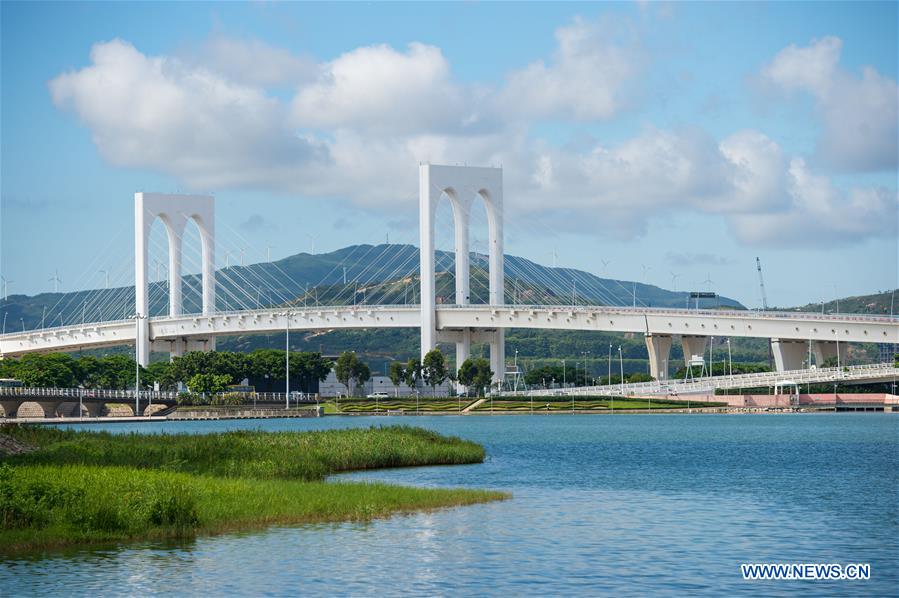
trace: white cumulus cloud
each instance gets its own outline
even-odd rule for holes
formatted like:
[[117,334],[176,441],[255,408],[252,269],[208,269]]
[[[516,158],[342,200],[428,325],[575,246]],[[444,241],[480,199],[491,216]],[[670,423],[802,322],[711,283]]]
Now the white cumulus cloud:
[[813,97],[824,128],[817,150],[822,163],[848,171],[867,171],[896,170],[899,157],[899,91],[896,81],[882,75],[870,67],[864,67],[859,75],[840,67],[839,62],[843,42],[837,37],[825,37],[805,47],[790,46],[780,51],[761,73],[763,80],[787,92],[807,92]]
[[[744,243],[817,244],[895,234],[896,191],[882,188],[841,188],[800,157],[787,156],[775,140],[756,130],[741,130],[718,140],[697,127],[662,129],[647,126],[633,137],[614,143],[592,140],[564,147],[534,137],[534,125],[545,118],[604,119],[622,108],[620,91],[641,62],[594,24],[579,20],[557,31],[558,47],[550,63],[536,63],[514,72],[494,90],[458,82],[445,55],[436,47],[414,42],[401,51],[384,45],[360,47],[325,63],[310,65],[295,56],[255,42],[220,38],[212,43],[216,57],[245,52],[247,56],[272,57],[272,68],[252,75],[246,63],[222,66],[218,58],[147,56],[122,39],[94,45],[89,66],[58,75],[49,85],[54,104],[75,114],[90,132],[101,154],[112,164],[156,170],[174,176],[196,191],[246,186],[285,194],[346,199],[366,208],[414,208],[418,162],[504,165],[507,211],[544,220],[561,229],[604,230],[629,239],[642,233],[650,220],[685,211],[720,214]],[[838,106],[842,91],[831,88],[841,45],[832,39],[817,46],[784,50],[765,73],[785,89],[817,92]],[[271,92],[271,86],[296,85],[292,98]],[[501,109],[517,95],[520,110]],[[810,70],[796,69],[796,64],[817,64]],[[879,98],[877,81],[870,96]]]
[[628,86],[640,71],[642,60],[641,52],[635,43],[622,44],[618,39],[611,23],[589,21],[578,18],[571,24],[557,29],[555,35],[558,46],[550,63],[540,60],[510,74],[500,97],[500,105],[504,111],[526,118],[542,118],[555,117],[574,120],[606,119],[617,113],[626,105]]

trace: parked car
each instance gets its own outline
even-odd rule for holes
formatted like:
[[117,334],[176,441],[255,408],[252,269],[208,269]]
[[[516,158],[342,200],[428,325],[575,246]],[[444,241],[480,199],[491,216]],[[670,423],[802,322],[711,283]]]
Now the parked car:
[[389,398],[389,394],[385,392],[376,392],[366,395],[366,398],[371,399],[385,399]]

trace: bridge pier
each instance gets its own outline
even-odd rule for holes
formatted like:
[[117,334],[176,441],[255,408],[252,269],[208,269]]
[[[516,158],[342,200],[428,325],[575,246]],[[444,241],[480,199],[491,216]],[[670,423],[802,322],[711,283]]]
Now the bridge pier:
[[62,405],[63,401],[59,400],[46,400],[44,401],[33,401],[42,409],[45,418],[53,418],[57,416],[56,413],[58,408]]
[[808,352],[808,344],[802,340],[771,338],[771,348],[775,363],[775,369],[779,372],[803,369],[804,364],[807,368],[806,359]]
[[685,363],[685,367],[689,367],[690,361],[694,356],[701,357],[704,361],[704,357],[709,340],[708,336],[681,335],[681,341]]
[[505,340],[504,329],[498,329],[492,333],[493,339],[490,343],[490,354],[491,370],[494,372],[493,381],[502,383],[505,378]]
[[93,418],[97,418],[102,416],[105,406],[105,402],[95,401],[87,401],[82,403],[82,405],[87,411],[89,417]]
[[840,365],[847,365],[848,347],[846,342],[826,341],[814,341],[813,348],[817,367],[824,367],[824,363],[829,359],[836,359],[839,351],[839,361]]
[[24,401],[20,400],[0,400],[0,406],[2,406],[6,418],[15,418],[20,407]]
[[665,335],[648,333],[644,335],[650,363],[650,375],[657,380],[662,381],[668,379],[668,363],[672,339],[670,335]]

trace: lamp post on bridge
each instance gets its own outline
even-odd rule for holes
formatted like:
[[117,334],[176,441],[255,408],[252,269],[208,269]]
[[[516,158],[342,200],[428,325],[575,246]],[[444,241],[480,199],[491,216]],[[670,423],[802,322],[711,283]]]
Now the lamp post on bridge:
[[620,368],[620,386],[622,397],[624,392],[624,386],[623,363],[623,359],[622,348],[619,344],[618,350],[619,354]]
[[289,375],[289,355],[290,351],[289,336],[289,329],[290,319],[294,312],[286,311],[278,315],[285,315],[285,331],[286,335],[285,348],[285,410],[289,409],[290,384]]

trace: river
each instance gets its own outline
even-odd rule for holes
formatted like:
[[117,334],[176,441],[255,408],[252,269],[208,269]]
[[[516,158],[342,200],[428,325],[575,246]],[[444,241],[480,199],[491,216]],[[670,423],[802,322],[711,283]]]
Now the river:
[[[860,414],[532,416],[332,417],[309,419],[90,425],[84,428],[199,433],[229,429],[304,430],[401,423],[418,425],[485,444],[488,456],[482,465],[399,469],[339,476],[423,486],[461,486],[509,490],[511,501],[402,516],[365,523],[281,527],[166,544],[153,543],[51,553],[0,563],[0,594],[109,595],[130,594],[415,595],[787,595],[896,596],[899,585],[899,415]],[[870,581],[743,581],[739,564],[771,562],[828,563],[871,563]]]

